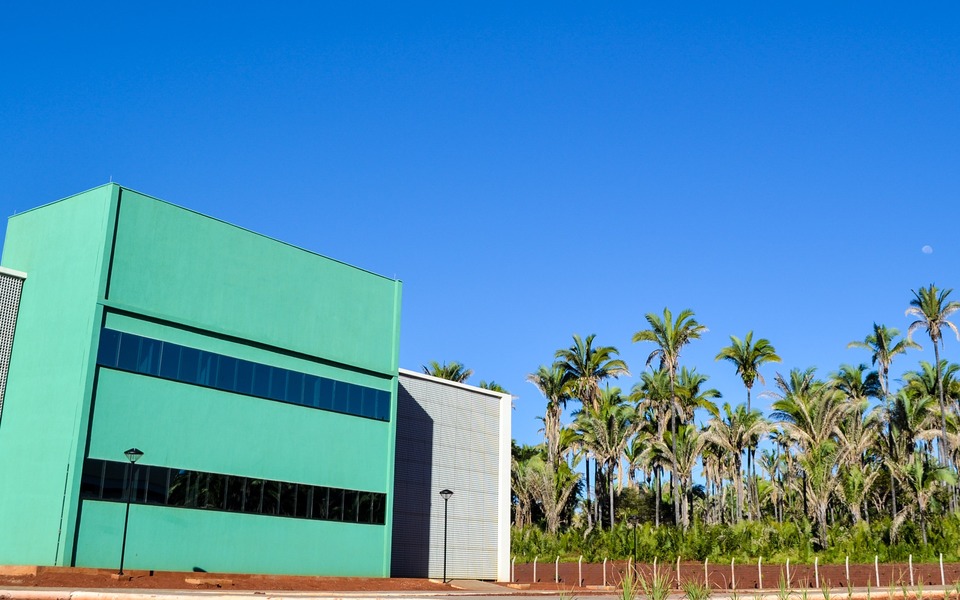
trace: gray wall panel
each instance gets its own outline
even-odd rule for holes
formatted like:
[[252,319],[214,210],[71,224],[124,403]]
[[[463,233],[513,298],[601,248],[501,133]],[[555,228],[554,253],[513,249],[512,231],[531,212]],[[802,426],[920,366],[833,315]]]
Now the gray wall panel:
[[501,497],[501,398],[482,391],[401,373],[399,382],[392,560],[392,576],[442,578],[443,570],[444,502],[438,492],[446,487],[455,492],[449,503],[447,559],[447,578],[497,579],[498,531]]

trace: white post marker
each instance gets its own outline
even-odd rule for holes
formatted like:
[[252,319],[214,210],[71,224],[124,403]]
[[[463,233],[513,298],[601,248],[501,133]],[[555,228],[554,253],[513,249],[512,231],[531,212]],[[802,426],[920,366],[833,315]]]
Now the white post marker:
[[632,571],[632,556],[630,557],[628,557],[628,561],[627,570],[628,573]]
[[515,576],[515,566],[516,556],[514,556],[511,561],[511,566],[510,577],[511,581],[515,582],[516,581]]
[[655,556],[653,563],[653,576],[656,577],[657,575],[657,563],[658,557]]
[[735,558],[731,558],[731,585],[732,589],[736,590],[735,568]]
[[559,583],[559,556],[556,557],[555,566],[555,583]]
[[535,556],[535,558],[533,564],[533,582],[536,583],[537,581],[537,564],[538,556]]
[[709,588],[708,567],[708,559],[705,559],[704,564],[704,583],[707,588]]
[[578,587],[582,587],[583,583],[582,570],[582,563],[583,557],[584,556],[580,555],[578,561]]
[[910,581],[910,586],[913,587],[914,585],[914,576],[912,558],[912,554],[908,554],[908,566]]
[[789,556],[786,560],[786,581],[788,588],[791,584],[790,569],[790,565]]
[[943,556],[942,551],[939,555],[939,561],[941,580],[941,585],[945,587],[945,580],[943,562]]
[[676,569],[677,584],[678,590],[680,587],[680,557],[679,554],[677,558]]
[[846,556],[845,561],[845,566],[846,582],[847,586],[850,586],[849,560],[849,556]]
[[606,587],[607,583],[606,567],[607,565],[607,558],[604,558],[603,565],[603,587]]
[[762,572],[761,568],[762,564],[762,556],[758,558],[758,589],[763,589]]
[[879,570],[878,561],[878,555],[875,555],[875,567],[876,585],[878,589],[880,586]]
[[815,588],[820,589],[819,577],[818,566],[818,557],[815,557]]

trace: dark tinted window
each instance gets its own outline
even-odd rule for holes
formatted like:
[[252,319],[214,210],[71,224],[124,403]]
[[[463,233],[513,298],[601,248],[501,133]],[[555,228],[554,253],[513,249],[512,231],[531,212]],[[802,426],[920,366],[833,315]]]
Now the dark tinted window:
[[226,485],[226,495],[224,509],[228,511],[240,512],[244,510],[245,485],[246,481],[244,477],[229,476]]
[[200,352],[196,349],[185,347],[181,348],[180,366],[178,380],[190,383],[196,383],[198,379],[198,367]]
[[359,494],[357,491],[349,490],[344,490],[344,508],[343,521],[350,522],[356,522],[358,513],[358,498]]
[[146,488],[145,498],[145,502],[149,504],[166,504],[166,495],[167,497],[169,469],[163,467],[153,466],[146,466],[141,469],[144,484]]
[[296,372],[290,371],[287,374],[285,400],[290,403],[299,404],[304,404],[303,399],[304,374]]
[[203,351],[202,350],[200,353],[198,375],[196,383],[206,386],[212,386],[216,384],[216,375],[217,355]]
[[226,356],[219,356],[218,373],[216,383],[217,388],[233,392],[236,388],[237,359]]
[[119,356],[117,365],[121,369],[132,371],[136,371],[137,364],[138,364],[139,350],[141,338],[137,336],[126,334],[121,335]]
[[161,361],[159,376],[166,379],[179,380],[179,366],[181,351],[181,347],[177,345],[167,343],[162,346]]
[[320,395],[321,391],[320,378],[312,375],[305,375],[304,378],[303,401],[304,405],[316,408],[320,408]]
[[363,387],[352,384],[351,383],[348,388],[348,405],[346,411],[348,414],[362,415]]
[[219,511],[228,511],[313,519],[321,519],[380,524],[384,523],[385,494],[258,479],[145,465],[132,466],[126,462],[86,459],[81,478],[81,498],[124,501],[124,490],[130,489],[132,503],[154,504]]
[[279,484],[280,491],[279,498],[279,510],[278,514],[282,516],[296,516],[297,493],[296,484],[283,482]]
[[283,369],[273,368],[272,369],[269,392],[268,397],[274,400],[284,401],[285,399],[287,379],[287,371]]
[[329,489],[325,487],[315,487],[313,494],[312,518],[325,520],[329,518],[328,501]]
[[333,521],[343,521],[343,490],[339,490],[336,488],[330,488],[330,498],[327,502],[327,518]]
[[371,523],[382,525],[385,523],[385,494],[375,493],[373,497],[371,513]]
[[109,366],[116,366],[120,340],[120,333],[109,329],[103,329],[101,333],[98,351],[98,364]]
[[254,366],[251,362],[243,360],[238,360],[237,364],[236,387],[236,392],[242,394],[251,394],[252,392]]
[[390,393],[367,387],[251,362],[183,346],[103,328],[101,332],[98,361],[101,365],[242,394],[381,420],[390,420]]
[[334,405],[333,397],[334,395],[334,381],[323,377],[320,381],[320,395],[318,408],[329,410],[333,409]]
[[145,338],[141,338],[137,368],[137,372],[152,375],[159,375],[160,356],[162,343],[161,341]]
[[254,374],[252,390],[252,395],[268,398],[270,389],[270,377],[272,369],[269,366],[261,364],[254,364]]
[[347,412],[349,400],[349,389],[352,385],[344,382],[334,381],[333,392],[333,403],[332,410],[343,413]]
[[261,512],[264,514],[277,515],[279,510],[280,488],[279,482],[273,481],[263,481],[263,491],[262,495],[263,499]]
[[81,496],[87,498],[100,498],[101,492],[101,486],[103,479],[103,471],[104,461],[88,460],[85,464],[81,479]]
[[124,500],[125,474],[127,465],[119,462],[106,461],[104,470],[102,492],[102,498],[106,500]]

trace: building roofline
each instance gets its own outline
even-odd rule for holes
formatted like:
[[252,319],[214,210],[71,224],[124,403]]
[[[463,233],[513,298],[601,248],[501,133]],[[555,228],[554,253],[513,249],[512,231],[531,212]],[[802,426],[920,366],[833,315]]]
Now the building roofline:
[[512,399],[512,395],[508,393],[502,393],[482,388],[437,377],[420,372],[400,368],[398,371],[399,375],[433,382],[438,384],[445,385],[470,391],[482,393],[500,399]]
[[223,224],[257,236],[339,264],[392,282],[403,282],[399,279],[388,277],[331,257],[244,227],[200,212],[114,182],[110,182],[81,192],[16,213],[7,218],[9,219],[62,202],[83,194],[108,186],[115,186],[168,205]]
[[12,277],[18,278],[24,281],[27,277],[27,273],[19,271],[5,267],[0,266],[0,274],[6,275]]

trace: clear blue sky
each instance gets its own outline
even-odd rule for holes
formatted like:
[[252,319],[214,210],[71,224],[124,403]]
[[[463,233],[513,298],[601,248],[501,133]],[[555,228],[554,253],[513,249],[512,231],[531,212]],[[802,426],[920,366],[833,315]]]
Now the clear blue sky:
[[[618,347],[636,374],[652,348],[629,343],[647,312],[690,307],[711,331],[682,356],[734,402],[745,394],[729,366],[712,361],[719,348],[750,330],[770,339],[786,362],[775,369],[817,365],[824,376],[843,362],[869,361],[866,352],[845,349],[848,341],[864,338],[874,320],[905,329],[910,290],[931,283],[960,289],[960,13],[954,3],[920,5],[737,3],[684,4],[676,9],[647,3],[457,3],[325,6],[320,3],[236,3],[216,9],[202,3],[122,4],[32,3],[6,7],[0,25],[0,207],[6,216],[111,180],[404,282],[401,365],[413,369],[431,360],[460,360],[476,371],[472,383],[492,378],[517,395],[513,434],[520,442],[535,443],[544,401],[524,377],[579,333]],[[894,365],[895,375],[933,353],[926,347]],[[960,343],[949,337],[944,356],[960,363]],[[775,367],[762,370],[770,384]]]

